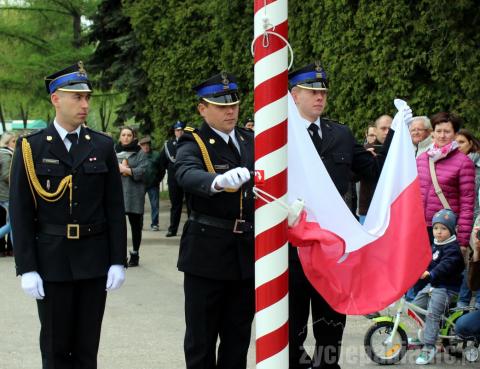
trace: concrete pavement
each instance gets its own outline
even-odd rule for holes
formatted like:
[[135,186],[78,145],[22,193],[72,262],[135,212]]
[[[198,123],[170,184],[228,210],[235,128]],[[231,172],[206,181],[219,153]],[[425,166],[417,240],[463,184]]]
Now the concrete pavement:
[[[127,269],[127,281],[120,290],[110,293],[107,300],[99,357],[99,369],[169,369],[184,368],[183,347],[183,336],[184,332],[182,274],[176,270],[179,237],[164,238],[168,224],[168,202],[162,201],[160,215],[160,232],[144,231],[142,245],[140,251],[140,267]],[[35,302],[24,294],[20,287],[20,279],[15,277],[13,258],[0,258],[0,369],[35,369],[41,367],[40,354],[38,346],[39,325]],[[348,317],[342,354],[342,368],[351,369],[360,367],[379,368],[366,357],[363,348],[363,336],[371,323],[365,317]],[[429,368],[462,367],[478,368],[478,364],[462,363],[442,354],[438,354],[436,363]],[[412,369],[418,351],[409,353],[399,366]],[[249,354],[248,368],[255,368],[255,342],[253,336]],[[149,212],[146,212],[144,230],[149,228]],[[313,343],[310,336],[306,346],[312,347]]]

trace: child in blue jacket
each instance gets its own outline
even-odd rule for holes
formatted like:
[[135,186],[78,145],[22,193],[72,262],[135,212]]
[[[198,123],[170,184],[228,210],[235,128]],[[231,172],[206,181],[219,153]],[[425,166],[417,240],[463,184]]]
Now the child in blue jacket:
[[451,301],[458,293],[462,280],[462,273],[464,269],[464,260],[458,243],[456,237],[456,216],[454,212],[449,209],[442,209],[433,216],[432,223],[434,241],[432,245],[432,260],[427,271],[424,272],[421,278],[428,282],[426,286],[418,293],[413,303],[423,308],[429,310],[426,317],[423,341],[424,345],[420,354],[415,363],[421,365],[430,363],[436,355],[436,343],[440,327],[441,317],[448,308]]

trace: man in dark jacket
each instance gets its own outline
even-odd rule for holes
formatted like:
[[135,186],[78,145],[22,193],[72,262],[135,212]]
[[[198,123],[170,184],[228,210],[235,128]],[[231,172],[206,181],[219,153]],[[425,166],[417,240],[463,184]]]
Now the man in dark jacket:
[[[223,73],[214,76],[195,88],[199,98],[198,111],[205,121],[199,130],[188,127],[179,142],[175,166],[177,180],[186,192],[191,211],[182,234],[178,264],[178,269],[184,273],[185,312],[186,326],[184,346],[187,369],[214,368],[245,368],[254,311],[254,238],[253,227],[254,205],[250,175],[254,165],[253,135],[250,131],[236,127],[239,110],[238,88],[234,76]],[[217,355],[217,338],[220,342]]]
[[88,114],[91,87],[82,62],[46,77],[45,84],[56,113],[54,123],[45,129],[37,131],[18,140],[11,171],[10,204],[10,214],[13,233],[16,266],[24,292],[36,299],[41,326],[40,341],[43,369],[97,369],[97,354],[106,299],[106,292],[121,287],[125,277],[124,267],[126,259],[126,231],[121,180],[111,137],[82,126]]
[[161,166],[155,164],[159,159],[160,154],[152,149],[150,136],[146,136],[139,140],[139,144],[142,150],[146,154],[148,161],[148,165],[145,170],[144,177],[145,189],[149,199],[151,207],[151,231],[159,231],[159,188],[160,182],[163,178],[165,171]]
[[[352,173],[358,178],[376,179],[379,175],[385,158],[385,153],[391,141],[393,131],[387,138],[384,150],[375,157],[362,146],[356,142],[352,133],[348,127],[332,120],[320,117],[326,107],[328,84],[326,72],[317,61],[288,75],[291,89],[291,94],[319,155],[339,193],[345,198],[352,181]],[[297,252],[294,247],[289,247],[289,342],[290,369],[309,368],[340,368],[338,362],[343,332],[346,319],[345,315],[335,312],[310,283],[304,274]],[[308,320],[310,309],[311,304],[315,342],[313,358],[306,352],[303,345],[307,335]]]
[[170,202],[171,202],[170,217],[170,224],[167,232],[166,237],[172,237],[177,235],[178,227],[180,222],[184,198],[184,191],[175,178],[175,166],[177,151],[177,145],[180,138],[183,135],[186,124],[178,120],[172,127],[174,132],[174,137],[166,141],[159,158],[160,164],[159,164],[163,171],[167,170],[168,179],[167,179]]

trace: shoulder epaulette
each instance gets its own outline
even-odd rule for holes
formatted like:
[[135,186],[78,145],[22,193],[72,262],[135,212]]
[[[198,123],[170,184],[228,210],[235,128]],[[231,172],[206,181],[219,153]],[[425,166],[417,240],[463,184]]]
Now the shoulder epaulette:
[[199,130],[193,127],[188,126],[186,127],[185,127],[184,131],[189,133],[196,132]]
[[112,138],[109,133],[93,129],[89,127],[85,127],[86,130],[92,133],[100,134],[101,135],[109,138],[112,139]]
[[28,138],[35,135],[42,133],[44,129],[38,129],[33,131],[32,131],[24,134],[19,137],[21,138]]
[[339,124],[344,125],[344,123],[330,118],[324,117],[326,118],[322,117],[321,120],[330,121],[328,122]]

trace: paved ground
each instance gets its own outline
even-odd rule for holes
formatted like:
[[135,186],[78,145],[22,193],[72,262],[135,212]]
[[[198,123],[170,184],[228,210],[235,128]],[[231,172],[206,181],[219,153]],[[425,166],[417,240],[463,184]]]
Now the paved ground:
[[[121,289],[110,294],[107,301],[99,358],[99,369],[169,369],[184,368],[183,353],[183,335],[184,331],[183,308],[182,275],[176,269],[179,237],[168,239],[164,237],[166,231],[168,203],[161,203],[160,232],[144,231],[144,239],[141,249],[140,267],[128,269],[126,283]],[[0,369],[33,369],[40,368],[40,355],[38,347],[39,326],[35,302],[21,291],[19,279],[14,276],[13,258],[0,258]],[[370,368],[379,367],[367,358],[363,349],[363,336],[371,323],[363,317],[349,317],[345,334],[341,368],[350,369],[361,367]],[[436,363],[429,368],[462,367],[478,368],[478,364],[468,364],[453,360],[447,356],[438,353]],[[405,368],[412,368],[418,352],[409,352],[400,365]],[[255,368],[255,345],[252,337],[248,368]],[[149,225],[149,220],[145,219],[145,225]]]

